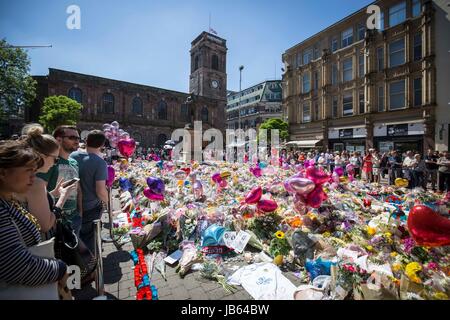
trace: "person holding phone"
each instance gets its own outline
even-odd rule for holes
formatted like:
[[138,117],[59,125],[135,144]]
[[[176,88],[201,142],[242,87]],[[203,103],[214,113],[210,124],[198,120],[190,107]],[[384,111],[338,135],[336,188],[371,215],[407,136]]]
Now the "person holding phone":
[[[76,191],[77,185],[73,184],[65,186],[63,178],[59,180],[54,190],[47,193],[45,181],[36,176],[32,185],[25,194],[16,194],[16,198],[29,210],[31,214],[37,218],[41,227],[42,237],[44,241],[52,237],[52,229],[55,225],[56,219],[55,215],[52,211],[56,208],[62,209],[71,192]],[[58,143],[54,137],[44,133],[44,129],[38,124],[31,124],[24,127],[22,131],[22,139],[36,152],[40,155],[43,160],[43,165],[36,171],[45,175],[57,161],[59,157],[59,147]],[[54,194],[60,194],[58,202],[54,203]]]
[[[62,183],[61,179],[67,182],[75,178],[79,178],[79,170],[77,161],[69,157],[71,153],[78,150],[80,138],[77,128],[74,126],[63,125],[56,128],[53,133],[53,136],[60,145],[58,159],[53,167],[46,173],[37,175],[47,183],[47,190],[54,190],[53,194],[57,202],[61,196],[60,189],[58,185],[58,182]],[[82,220],[82,195],[80,185],[76,183],[76,188],[70,192],[62,209],[62,214],[64,222],[70,225],[78,237],[81,228]]]

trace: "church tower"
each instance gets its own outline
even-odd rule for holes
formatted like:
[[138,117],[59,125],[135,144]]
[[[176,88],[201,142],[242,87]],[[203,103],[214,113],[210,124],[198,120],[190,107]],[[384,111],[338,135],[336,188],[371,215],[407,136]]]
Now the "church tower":
[[191,71],[189,88],[189,92],[199,96],[221,100],[226,102],[227,92],[226,57],[227,51],[226,40],[207,32],[202,32],[191,44]]

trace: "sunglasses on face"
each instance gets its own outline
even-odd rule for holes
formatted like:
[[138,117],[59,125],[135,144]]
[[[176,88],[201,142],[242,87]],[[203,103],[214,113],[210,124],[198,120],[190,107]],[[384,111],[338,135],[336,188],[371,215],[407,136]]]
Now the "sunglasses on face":
[[63,138],[68,138],[70,140],[75,141],[79,141],[82,139],[78,136],[63,136]]

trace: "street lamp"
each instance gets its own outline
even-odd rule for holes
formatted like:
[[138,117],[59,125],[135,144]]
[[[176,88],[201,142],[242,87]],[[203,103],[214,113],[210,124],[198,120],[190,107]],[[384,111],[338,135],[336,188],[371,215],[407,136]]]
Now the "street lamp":
[[242,91],[241,87],[242,79],[242,71],[244,68],[244,66],[242,64],[239,68],[240,74],[239,95],[239,106],[238,110],[239,114],[239,129],[241,129],[241,103]]

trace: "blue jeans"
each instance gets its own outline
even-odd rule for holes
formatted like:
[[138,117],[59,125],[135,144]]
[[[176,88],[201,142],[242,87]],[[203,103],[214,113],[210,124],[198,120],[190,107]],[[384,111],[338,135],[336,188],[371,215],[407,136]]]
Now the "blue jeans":
[[83,211],[83,214],[80,234],[80,238],[92,253],[96,252],[95,251],[95,227],[93,221],[101,218],[102,212],[102,205],[101,205],[89,210]]

